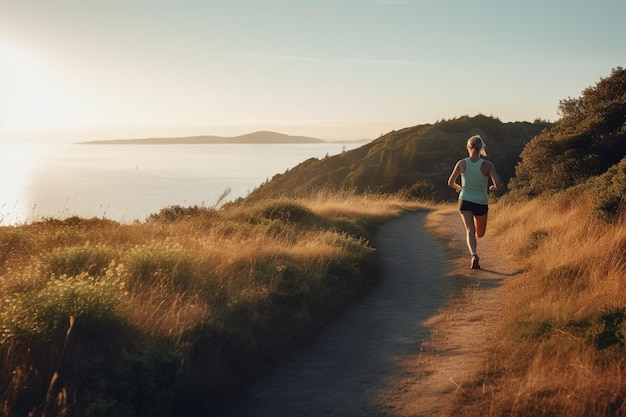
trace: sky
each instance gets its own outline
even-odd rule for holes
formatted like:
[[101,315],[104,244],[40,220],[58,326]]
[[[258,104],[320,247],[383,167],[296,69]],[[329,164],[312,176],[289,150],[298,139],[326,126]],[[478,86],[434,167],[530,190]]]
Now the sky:
[[626,0],[135,0],[0,0],[0,141],[60,141],[204,135],[235,136],[262,129],[329,140],[373,139],[392,130],[467,115],[486,114],[508,121],[558,120],[558,100],[580,96],[583,90],[610,75],[613,68],[626,65]]

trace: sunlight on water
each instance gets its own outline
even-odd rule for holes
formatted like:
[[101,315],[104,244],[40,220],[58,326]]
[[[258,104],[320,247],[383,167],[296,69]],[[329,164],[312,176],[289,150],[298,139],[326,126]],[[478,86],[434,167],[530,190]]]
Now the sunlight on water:
[[0,142],[0,225],[7,224],[21,223],[27,220],[29,210],[31,209],[26,194],[26,190],[32,180],[32,175],[38,160],[41,155],[37,145],[32,143],[13,143],[9,142],[5,143]]
[[361,146],[356,144],[346,145],[336,143],[251,145],[235,144],[205,145],[104,145],[0,143],[1,158],[0,199],[0,225],[27,223],[44,218],[66,218],[74,215],[87,218],[101,217],[123,222],[142,221],[151,214],[171,205],[213,207],[222,193],[228,189],[232,190],[226,201],[245,196],[262,183],[312,157],[321,158]]

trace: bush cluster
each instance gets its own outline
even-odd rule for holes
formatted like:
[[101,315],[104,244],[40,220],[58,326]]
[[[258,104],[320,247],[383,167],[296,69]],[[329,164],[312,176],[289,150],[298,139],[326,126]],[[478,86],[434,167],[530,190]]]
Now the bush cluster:
[[594,205],[595,215],[600,218],[612,220],[622,213],[626,213],[626,201],[624,196],[626,195],[626,156],[620,162],[612,167],[604,174],[595,179],[592,187],[593,191]]
[[[618,66],[609,77],[603,78],[594,86],[584,90],[580,98],[561,100],[559,107],[562,118],[556,126],[545,130],[531,140],[524,148],[521,154],[521,162],[517,165],[515,177],[511,186],[512,191],[519,196],[534,197],[543,194],[555,193],[586,182],[590,179],[604,174],[626,156],[626,70]],[[600,211],[611,211],[614,215],[613,196],[606,201],[598,201]],[[595,191],[598,195],[608,188],[600,184],[602,189]],[[608,190],[612,194],[619,190]]]

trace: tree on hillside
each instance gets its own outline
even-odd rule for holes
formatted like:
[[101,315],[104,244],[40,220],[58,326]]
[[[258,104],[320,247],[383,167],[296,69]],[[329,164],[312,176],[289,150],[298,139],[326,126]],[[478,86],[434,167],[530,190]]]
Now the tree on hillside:
[[559,111],[562,118],[555,127],[545,130],[527,144],[521,154],[521,160],[516,169],[516,177],[510,186],[516,193],[531,197],[544,193],[555,192],[584,182],[607,171],[610,167],[619,162],[626,153],[626,70],[620,67],[612,71],[611,76],[601,79],[596,86],[585,89],[580,98],[568,98],[559,102]]
[[390,188],[395,186],[401,180],[402,174],[399,168],[398,164],[391,155],[386,155],[384,164],[383,179],[384,183],[388,184]]

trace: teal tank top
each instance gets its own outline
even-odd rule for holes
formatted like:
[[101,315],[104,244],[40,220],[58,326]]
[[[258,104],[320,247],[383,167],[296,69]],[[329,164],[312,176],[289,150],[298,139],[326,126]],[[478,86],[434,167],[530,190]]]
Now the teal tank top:
[[459,200],[467,201],[479,204],[488,205],[488,200],[487,190],[488,182],[488,177],[484,176],[481,171],[481,167],[484,160],[481,158],[477,161],[473,163],[469,157],[465,158],[466,166],[465,172],[461,173],[461,183],[462,189],[459,195]]

